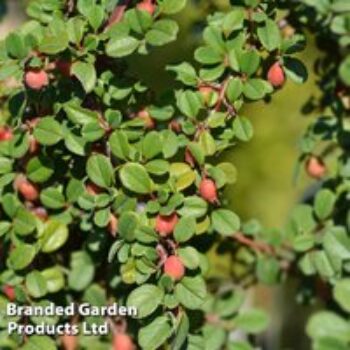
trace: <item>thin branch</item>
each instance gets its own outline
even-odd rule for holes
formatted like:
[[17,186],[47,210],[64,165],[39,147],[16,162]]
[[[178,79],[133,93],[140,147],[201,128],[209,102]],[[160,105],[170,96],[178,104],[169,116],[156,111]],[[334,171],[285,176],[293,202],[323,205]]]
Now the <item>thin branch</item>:
[[255,251],[258,252],[264,253],[270,255],[276,255],[275,249],[271,246],[265,243],[252,240],[243,234],[239,232],[236,233],[232,235],[232,239],[233,238],[244,245],[249,247]]

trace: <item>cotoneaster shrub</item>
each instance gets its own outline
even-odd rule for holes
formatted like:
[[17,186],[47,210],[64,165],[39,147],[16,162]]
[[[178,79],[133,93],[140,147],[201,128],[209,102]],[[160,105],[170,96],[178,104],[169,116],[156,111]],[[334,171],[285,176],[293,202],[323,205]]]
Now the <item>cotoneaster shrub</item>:
[[[0,78],[15,80],[18,84],[9,88],[3,100],[10,117],[0,131],[0,166],[2,259],[0,280],[3,294],[0,300],[2,310],[10,300],[22,305],[66,305],[72,301],[103,305],[113,302],[139,308],[138,317],[109,319],[112,330],[109,337],[64,336],[60,337],[24,337],[0,335],[0,347],[14,349],[75,349],[117,349],[250,349],[256,345],[255,335],[267,328],[268,318],[261,309],[242,310],[246,287],[258,280],[269,284],[278,281],[290,264],[283,242],[283,235],[270,235],[253,222],[242,224],[236,213],[224,208],[223,188],[236,180],[236,168],[230,163],[217,163],[216,158],[224,150],[251,139],[253,130],[249,119],[241,115],[240,110],[245,103],[263,100],[268,101],[287,79],[302,83],[306,77],[305,67],[293,55],[304,48],[304,36],[284,29],[283,20],[277,17],[278,1],[234,0],[230,12],[211,14],[203,34],[203,44],[193,53],[197,64],[184,63],[168,66],[182,86],[171,94],[156,96],[127,68],[130,55],[146,55],[154,48],[175,40],[179,29],[177,23],[169,17],[184,8],[186,0],[141,1],[89,0],[31,0],[26,11],[31,19],[1,43]],[[218,244],[231,248],[233,258],[252,267],[245,277],[239,270],[232,274],[235,281],[211,279],[207,252]],[[64,320],[56,317],[44,321],[53,324],[65,321],[80,324],[81,319]],[[43,322],[42,318],[29,317],[24,322],[36,324]],[[84,319],[89,323],[106,321],[95,317]],[[3,317],[0,324],[5,330],[8,320]]]

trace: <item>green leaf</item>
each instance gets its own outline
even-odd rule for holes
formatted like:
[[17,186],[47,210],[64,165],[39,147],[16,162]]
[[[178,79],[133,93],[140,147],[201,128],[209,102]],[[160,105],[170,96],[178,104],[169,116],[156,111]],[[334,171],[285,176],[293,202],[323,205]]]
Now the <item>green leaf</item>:
[[234,79],[230,79],[226,90],[226,95],[230,102],[233,103],[240,97],[243,91],[243,84],[241,80],[242,79],[236,78],[232,78]]
[[33,270],[35,271],[30,272],[26,277],[26,287],[30,295],[35,298],[40,298],[47,294],[47,290],[46,281],[45,279],[39,271]]
[[24,208],[20,208],[17,212],[14,221],[13,229],[14,228],[15,233],[21,236],[25,236],[30,234],[35,230],[36,226],[35,216],[30,212]]
[[189,331],[190,327],[190,322],[188,317],[185,312],[178,314],[178,321],[175,338],[174,339],[171,345],[171,349],[174,350],[179,350],[183,349],[183,345],[185,344]]
[[155,22],[150,30],[146,33],[145,38],[147,43],[154,46],[161,46],[175,40],[177,36],[179,29],[177,24],[175,21],[167,19],[163,19]]
[[272,92],[273,91],[272,87],[268,82],[261,79],[248,79],[250,80],[246,81],[243,87],[243,93],[248,99],[253,100],[258,100],[264,98],[266,94],[268,94]]
[[68,47],[69,39],[67,34],[65,34],[61,37],[54,36],[52,35],[46,35],[40,44],[39,48],[40,52],[50,54],[55,54],[59,53],[63,51]]
[[289,78],[296,83],[301,84],[307,81],[308,77],[308,73],[307,69],[303,63],[299,60],[295,58],[291,57],[285,57],[283,61],[283,68],[288,78]]
[[150,131],[152,132],[147,133],[143,139],[142,142],[142,152],[146,159],[151,159],[155,157],[161,153],[163,148],[163,143],[161,138],[160,133],[159,133],[155,131]]
[[168,317],[164,316],[159,316],[146,326],[140,329],[138,336],[138,341],[143,350],[154,350],[158,349],[161,345],[165,343],[167,339],[171,336],[173,330],[169,322]]
[[65,205],[65,198],[60,189],[52,187],[51,187],[44,189],[40,194],[40,199],[43,205],[48,208],[55,209],[59,209],[64,207]]
[[65,280],[61,267],[57,266],[57,267],[48,268],[42,271],[41,270],[41,274],[44,278],[46,282],[47,291],[50,293],[56,293],[64,288],[65,284]]
[[97,112],[86,109],[77,104],[74,100],[64,105],[64,109],[66,113],[69,120],[71,121],[75,124],[79,124],[84,125],[98,121],[98,116]]
[[203,46],[196,49],[195,54],[195,59],[200,63],[205,64],[203,65],[209,64],[209,65],[213,64],[222,63],[224,59],[224,56],[220,53],[216,51],[211,47],[207,46]]
[[92,155],[88,160],[86,168],[87,173],[91,181],[97,185],[103,188],[110,188],[115,182],[113,167],[111,163],[110,159],[103,155],[99,154],[95,155]]
[[195,181],[195,173],[189,165],[185,163],[172,163],[170,167],[170,176],[174,179],[176,188],[180,191],[181,191],[187,188],[192,185]]
[[211,216],[212,220],[212,223],[214,230],[221,234],[225,236],[231,236],[240,229],[240,220],[238,216],[236,214],[229,210],[223,209],[219,209],[214,211],[213,212]]
[[232,124],[232,129],[235,135],[238,139],[242,141],[247,142],[252,139],[254,133],[252,124],[251,123],[248,118],[236,116]]
[[203,35],[204,41],[215,51],[220,54],[224,54],[225,52],[225,43],[223,40],[221,32],[219,29],[213,26],[209,26],[204,30]]
[[89,93],[93,91],[95,87],[97,79],[96,75],[96,71],[94,65],[90,63],[81,62],[77,62],[73,63],[71,70],[71,74],[77,77],[77,78],[81,83],[83,86],[86,93]]
[[245,16],[245,12],[242,10],[238,8],[231,11],[225,15],[222,25],[225,35],[227,36],[236,30],[242,29],[243,27]]
[[329,215],[330,216],[334,208],[334,206],[336,199],[335,194],[331,191],[327,189],[323,189],[317,193],[315,200],[315,212],[318,218],[322,220],[326,219]]
[[350,312],[350,301],[349,297],[350,293],[350,280],[349,278],[345,278],[336,282],[333,290],[333,294],[334,298],[337,302],[345,311]]
[[264,47],[269,51],[272,51],[276,49],[280,46],[281,42],[281,35],[278,26],[275,21],[271,20],[272,19],[267,19],[264,25],[258,28],[257,32],[259,39]]
[[177,101],[177,105],[181,112],[190,118],[196,118],[200,110],[203,106],[203,103],[201,95],[197,92],[194,92],[190,90],[184,90],[186,91],[181,91],[176,94]]
[[119,57],[123,57],[127,56],[131,54],[137,49],[139,45],[139,41],[135,38],[130,36],[126,36],[122,37],[115,37],[111,38],[106,47],[106,52],[108,56],[117,58]]
[[174,233],[175,240],[180,243],[185,242],[192,238],[196,231],[196,221],[194,217],[189,216],[185,216],[180,219],[175,228]]
[[239,57],[239,65],[241,72],[245,73],[249,76],[253,75],[258,69],[260,65],[261,59],[257,51],[258,50],[253,49],[255,50],[247,51],[243,52]]
[[337,339],[348,342],[350,339],[350,324],[345,320],[336,314],[332,312],[328,311],[322,311],[313,315],[312,315],[307,325],[306,330],[307,334],[312,338],[320,338],[327,337],[331,336]]
[[45,223],[43,231],[41,237],[42,249],[41,247],[42,252],[47,253],[51,253],[59,249],[64,245],[68,238],[68,230],[67,226],[58,221],[50,220]]
[[151,26],[153,22],[153,18],[152,17],[147,11],[143,11],[136,9],[131,9],[125,13],[125,18],[131,30],[137,33],[142,34],[146,32]]
[[241,313],[236,317],[234,323],[235,321],[236,326],[246,332],[253,334],[261,333],[262,331],[266,329],[269,323],[269,318],[265,311],[261,310],[252,310],[244,312]]
[[100,122],[96,120],[96,121],[89,123],[85,124],[81,129],[81,133],[83,137],[86,141],[93,142],[99,140],[105,135],[105,131],[103,127],[101,126]]
[[62,129],[60,123],[56,121],[54,117],[44,117],[46,118],[42,118],[36,126],[34,130],[34,136],[40,144],[47,145],[49,146],[54,145],[59,142],[63,138],[63,134]]
[[186,5],[187,0],[163,0],[160,4],[160,10],[165,14],[174,14],[182,10]]
[[57,350],[54,340],[47,336],[42,336],[34,335],[30,337],[29,336],[28,340],[23,347],[19,348],[22,350]]
[[175,66],[169,66],[168,65],[167,70],[176,72],[177,74],[177,79],[185,84],[190,86],[194,86],[197,84],[198,80],[197,74],[193,66],[186,62],[183,63]]
[[120,171],[120,178],[123,185],[129,190],[138,193],[143,194],[147,194],[153,192],[153,183],[147,172],[143,166],[139,164],[135,163],[128,163],[122,167]]
[[175,295],[179,302],[189,309],[192,310],[200,309],[204,302],[207,295],[206,285],[202,277],[197,276],[195,277],[185,277],[176,285],[175,290]]
[[161,304],[164,294],[163,290],[158,287],[154,285],[148,284],[144,284],[131,292],[127,300],[127,307],[135,307],[138,309],[138,313],[137,318],[144,318],[148,316],[154,312],[158,307]]
[[183,208],[182,208],[178,211],[180,215],[185,216],[187,215],[196,218],[200,218],[204,216],[207,212],[208,208],[208,203],[204,200],[201,198],[197,196],[190,196],[185,198]]
[[209,131],[203,131],[200,135],[199,139],[199,143],[206,156],[213,156],[216,152],[216,144],[215,140]]
[[36,157],[31,158],[27,165],[26,171],[28,178],[32,181],[36,183],[41,183],[45,182],[50,179],[52,175],[53,175],[55,170],[54,165],[51,159],[47,157],[40,155]]
[[109,144],[111,148],[111,150],[114,156],[121,159],[125,159],[129,158],[129,157],[131,150],[130,144],[129,144],[127,136],[123,131],[115,130],[111,135],[109,139]]
[[26,44],[21,35],[20,35],[16,33],[10,33],[6,39],[5,44],[6,42],[6,49],[9,55],[14,58],[22,59],[26,57],[28,53],[29,50]]
[[93,279],[95,270],[93,261],[87,253],[83,251],[79,251],[77,252],[73,252],[71,256],[71,269],[68,276],[68,282],[70,288],[76,291],[82,291],[87,288]]
[[199,267],[200,263],[200,255],[198,251],[194,248],[189,246],[182,248],[178,249],[178,254],[185,267],[191,270],[197,269]]
[[138,223],[138,218],[135,212],[123,212],[119,219],[118,226],[118,232],[121,238],[122,238],[129,242],[133,241],[135,238],[135,230],[137,229]]
[[350,239],[347,234],[343,228],[335,228],[327,231],[323,238],[323,245],[325,250],[329,256],[333,256],[338,258],[342,260],[346,260],[350,259]]
[[9,260],[10,266],[15,270],[21,270],[27,267],[33,261],[36,254],[36,250],[34,246],[33,245],[25,244],[18,244],[10,253]]

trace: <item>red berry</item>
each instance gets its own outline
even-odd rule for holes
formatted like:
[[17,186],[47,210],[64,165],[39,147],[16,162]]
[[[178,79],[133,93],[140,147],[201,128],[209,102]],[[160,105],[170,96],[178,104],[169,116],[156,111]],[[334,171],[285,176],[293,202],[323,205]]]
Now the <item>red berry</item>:
[[199,187],[199,191],[202,198],[211,203],[214,203],[218,201],[217,194],[217,190],[216,185],[214,181],[210,179],[204,178],[200,183]]
[[57,60],[56,63],[56,69],[65,77],[70,77],[71,75],[71,62],[64,60]]
[[138,10],[145,11],[149,13],[151,15],[153,15],[156,9],[156,6],[153,4],[152,0],[144,0],[138,4],[137,7]]
[[111,235],[114,237],[116,236],[118,228],[118,220],[116,216],[112,214],[110,216],[110,220],[108,225],[108,229]]
[[137,113],[137,118],[142,119],[147,130],[148,129],[154,129],[156,125],[154,119],[151,117],[149,112],[145,109],[142,110]]
[[39,190],[37,186],[33,184],[29,181],[23,176],[18,176],[15,181],[14,184],[15,188],[26,200],[30,201],[34,201],[38,199],[39,195]]
[[267,76],[268,80],[274,87],[278,87],[282,86],[285,82],[285,74],[283,69],[280,63],[279,62],[275,62],[270,68]]
[[113,343],[113,350],[132,350],[135,348],[132,340],[130,336],[126,334],[122,333],[118,333],[114,336]]
[[61,336],[61,342],[64,350],[76,350],[78,346],[78,338],[76,337],[78,336],[65,334],[66,335]]
[[176,213],[174,213],[168,216],[158,215],[156,219],[156,230],[161,236],[165,237],[169,235],[173,232],[175,227],[178,222],[178,217]]
[[179,257],[175,256],[171,256],[166,259],[166,260],[164,264],[164,273],[172,278],[177,281],[182,279],[185,273],[185,269],[184,265]]
[[10,141],[13,137],[13,135],[12,130],[6,127],[0,127],[0,142],[3,141]]
[[9,285],[5,285],[3,288],[3,292],[6,296],[11,302],[15,300],[16,296],[15,295],[15,291],[14,287],[13,287]]
[[326,173],[327,170],[325,165],[321,158],[314,156],[313,156],[309,158],[306,163],[306,170],[309,176],[313,178],[318,179],[322,178]]
[[40,69],[29,69],[25,74],[25,82],[28,87],[34,90],[38,91],[49,84],[49,79],[47,74],[44,70]]

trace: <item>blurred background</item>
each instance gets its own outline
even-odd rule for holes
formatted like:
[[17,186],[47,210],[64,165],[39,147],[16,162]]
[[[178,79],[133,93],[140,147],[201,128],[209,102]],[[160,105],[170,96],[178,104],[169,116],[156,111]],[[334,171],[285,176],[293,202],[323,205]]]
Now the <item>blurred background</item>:
[[[299,154],[298,149],[298,141],[310,120],[299,112],[309,95],[316,91],[315,77],[310,75],[308,82],[301,86],[289,83],[283,91],[274,96],[273,103],[265,105],[258,103],[248,105],[242,113],[252,121],[255,129],[254,141],[241,145],[222,155],[222,160],[233,162],[239,171],[238,182],[226,190],[230,205],[245,221],[256,217],[268,228],[283,226],[292,207],[298,202],[310,184],[303,171],[296,185],[293,181],[293,175]],[[182,62],[183,60],[192,61],[193,50],[201,40],[200,35],[207,15],[218,9],[224,9],[228,7],[229,0],[190,0],[187,8],[180,13],[177,17],[181,29],[179,40],[161,49],[157,49],[148,57],[133,57],[131,64],[145,82],[159,92],[172,87],[174,83],[173,78],[165,69],[165,65]],[[270,288],[257,287],[251,293],[251,301],[267,309],[272,316],[272,323],[269,334],[265,335],[263,342],[267,350],[292,349],[301,350],[310,348],[308,342],[303,333],[304,325],[308,312],[305,308],[297,305],[294,292],[296,287],[293,281],[289,281],[286,286]],[[25,4],[28,0],[0,0],[0,39],[4,38],[9,31],[18,26],[26,19]],[[308,66],[310,72],[318,53],[309,37],[307,50],[300,57]]]

